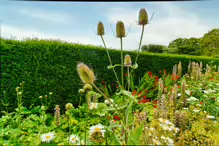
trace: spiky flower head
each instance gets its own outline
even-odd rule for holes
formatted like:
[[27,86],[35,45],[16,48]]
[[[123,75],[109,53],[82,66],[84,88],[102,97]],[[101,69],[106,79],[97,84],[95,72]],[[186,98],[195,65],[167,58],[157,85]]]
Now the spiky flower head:
[[122,21],[118,21],[116,25],[116,34],[118,38],[122,38],[126,36],[125,34],[126,34],[124,23]]
[[66,110],[71,110],[73,107],[72,103],[67,103],[65,106]]
[[101,22],[99,22],[97,28],[97,35],[100,35],[101,36],[105,34],[104,27],[103,23]]
[[77,70],[81,80],[86,84],[91,84],[95,81],[95,77],[93,72],[88,66],[83,63],[79,63],[77,66]]
[[130,55],[125,55],[124,64],[124,66],[131,66],[132,64],[131,58]]
[[85,90],[83,89],[79,89],[79,93],[81,94],[85,93]]
[[52,92],[49,92],[49,95],[52,95]]
[[147,11],[143,8],[144,9],[140,9],[139,14],[139,19],[138,24],[140,25],[144,25],[148,24],[148,16]]
[[92,90],[92,86],[89,84],[85,84],[83,88],[86,92],[86,90],[89,90],[87,91]]

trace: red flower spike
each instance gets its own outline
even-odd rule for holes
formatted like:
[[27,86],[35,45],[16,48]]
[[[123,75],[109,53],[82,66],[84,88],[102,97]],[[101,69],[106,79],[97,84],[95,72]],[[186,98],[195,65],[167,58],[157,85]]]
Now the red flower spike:
[[151,78],[153,75],[153,73],[152,72],[148,72],[148,74]]
[[133,97],[137,92],[135,89],[132,93]]
[[146,94],[145,96],[144,94],[143,98],[147,98]]

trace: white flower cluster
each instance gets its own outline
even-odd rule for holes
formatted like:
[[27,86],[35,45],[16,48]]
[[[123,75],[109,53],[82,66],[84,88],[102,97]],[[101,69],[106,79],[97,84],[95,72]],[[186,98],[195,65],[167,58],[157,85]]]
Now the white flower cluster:
[[161,122],[160,126],[161,126],[163,130],[167,131],[167,130],[171,132],[174,131],[176,134],[179,130],[179,128],[175,127],[174,124],[169,121],[170,120],[159,118],[160,123]]
[[172,139],[168,137],[161,136],[161,139],[166,143],[169,145],[174,145],[174,143],[173,139]]

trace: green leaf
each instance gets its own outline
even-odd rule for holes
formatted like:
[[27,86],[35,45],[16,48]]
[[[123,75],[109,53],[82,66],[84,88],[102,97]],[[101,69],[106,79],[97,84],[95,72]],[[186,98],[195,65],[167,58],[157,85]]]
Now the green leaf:
[[112,69],[116,67],[117,66],[122,66],[119,64],[115,64],[114,66],[112,65],[107,66],[108,69]]
[[129,141],[129,145],[130,143],[130,142],[135,145],[139,145],[141,136],[143,132],[144,127],[144,123],[142,123],[139,127],[132,131],[129,138],[130,138]]

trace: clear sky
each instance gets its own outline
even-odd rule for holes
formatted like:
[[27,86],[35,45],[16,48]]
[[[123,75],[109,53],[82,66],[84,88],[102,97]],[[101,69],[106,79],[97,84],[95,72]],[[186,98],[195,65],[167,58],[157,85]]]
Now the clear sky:
[[18,39],[26,37],[36,36],[40,38],[46,38],[59,39],[67,41],[85,44],[102,45],[100,37],[95,34],[98,22],[101,21],[104,23],[106,31],[105,39],[107,47],[116,49],[120,47],[119,40],[113,33],[111,29],[110,23],[115,32],[115,26],[117,21],[122,20],[125,24],[127,32],[131,24],[131,29],[128,35],[124,40],[124,44],[125,50],[134,50],[138,48],[138,45],[141,31],[141,27],[137,23],[139,10],[144,7],[148,12],[150,18],[153,12],[155,13],[150,25],[146,26],[143,40],[143,44],[159,44],[168,45],[170,41],[180,37],[202,37],[203,34],[214,28],[219,28],[219,0],[215,0],[176,2],[97,2],[38,2],[18,1],[0,0],[1,36],[10,38],[12,35]]

